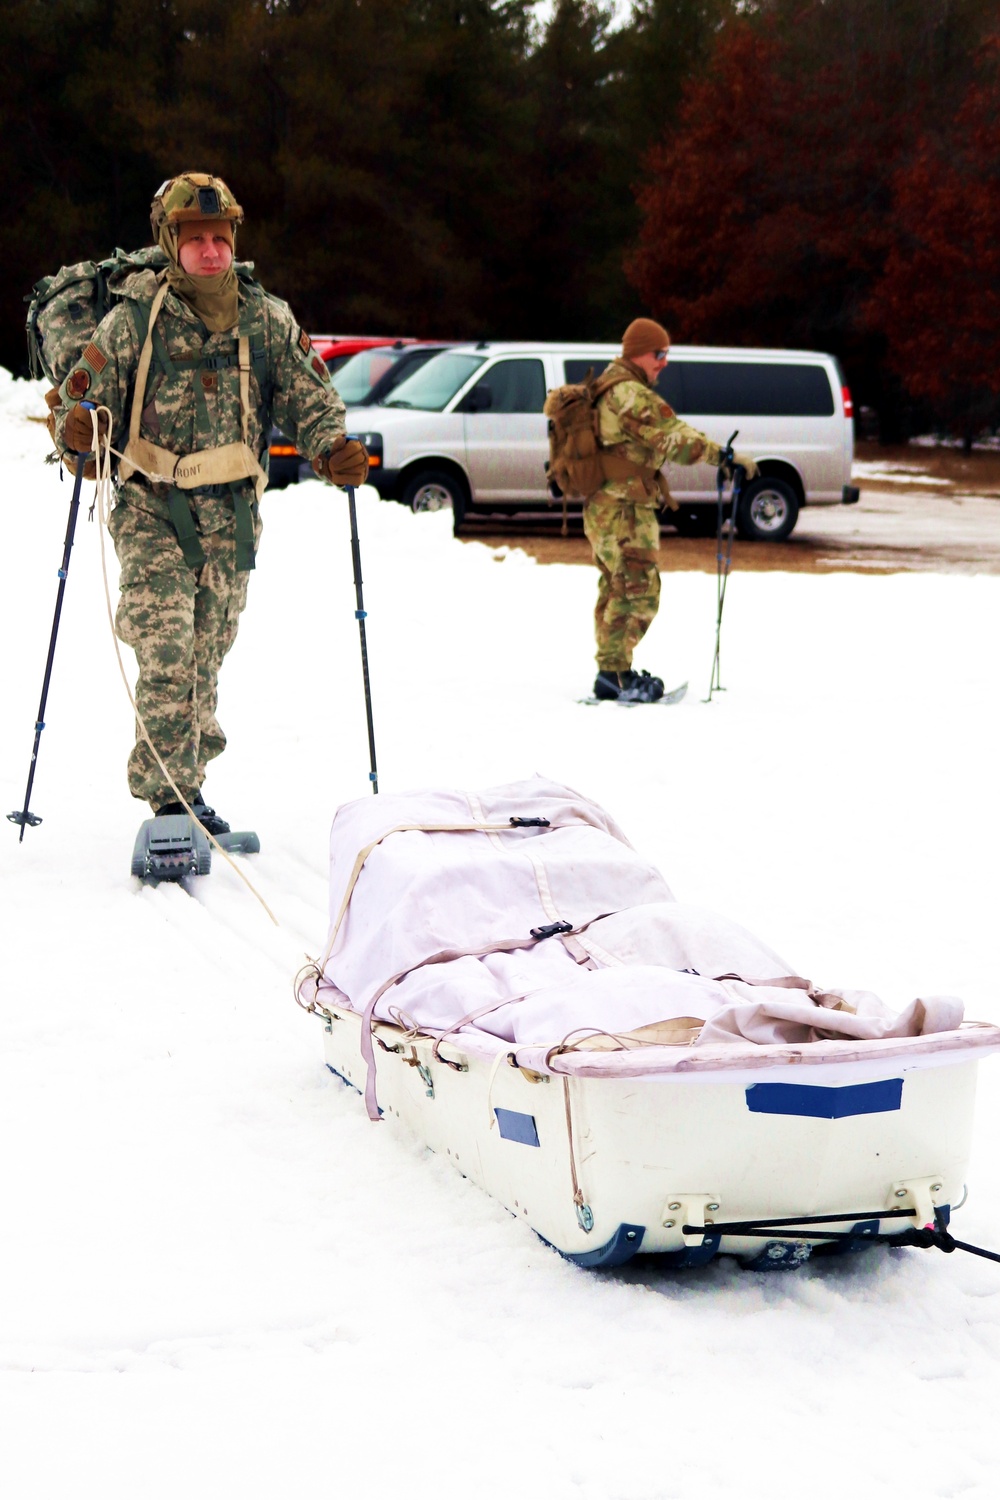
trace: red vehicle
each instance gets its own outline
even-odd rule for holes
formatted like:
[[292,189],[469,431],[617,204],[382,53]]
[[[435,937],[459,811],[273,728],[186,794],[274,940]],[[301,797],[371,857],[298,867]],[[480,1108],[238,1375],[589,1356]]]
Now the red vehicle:
[[[332,374],[356,353],[375,348],[390,346],[398,348],[415,344],[419,341],[413,338],[395,338],[383,336],[365,336],[326,334],[310,335],[313,347],[327,365]],[[294,445],[277,428],[273,428],[269,449],[269,488],[282,488],[298,480],[303,459]]]
[[332,373],[352,355],[363,350],[387,345],[400,344],[408,345],[417,342],[414,338],[397,338],[381,336],[362,336],[327,334],[315,334],[310,336],[314,347],[327,364]]

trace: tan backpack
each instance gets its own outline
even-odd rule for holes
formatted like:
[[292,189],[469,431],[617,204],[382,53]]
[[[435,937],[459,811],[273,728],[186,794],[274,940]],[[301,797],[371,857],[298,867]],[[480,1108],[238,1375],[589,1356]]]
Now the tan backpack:
[[548,392],[543,410],[548,419],[549,459],[546,468],[549,481],[564,498],[584,499],[596,492],[609,477],[607,459],[600,448],[597,403],[604,394],[614,386],[633,377],[625,373],[595,379],[592,370],[581,383],[563,385]]

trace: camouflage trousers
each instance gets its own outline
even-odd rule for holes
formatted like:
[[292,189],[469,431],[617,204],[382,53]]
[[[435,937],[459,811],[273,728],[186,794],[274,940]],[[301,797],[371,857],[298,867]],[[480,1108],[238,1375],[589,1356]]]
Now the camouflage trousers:
[[631,668],[633,652],[657,614],[660,594],[660,578],[657,562],[659,547],[659,519],[656,507],[614,499],[591,499],[585,503],[583,513],[584,528],[600,573],[595,611],[596,658],[599,671],[621,672]]
[[[110,528],[121,567],[121,595],[115,622],[118,637],[135,651],[139,668],[135,699],[152,743],[186,800],[201,789],[208,761],[222,754],[227,739],[216,717],[219,670],[237,635],[239,617],[246,604],[249,573],[236,570],[235,520],[199,538],[207,560],[196,573],[186,563],[170,522],[120,501],[111,514]],[[153,810],[177,799],[136,723],[136,743],[128,759],[128,784],[133,797],[149,802]],[[259,540],[260,520],[255,521],[255,540]]]

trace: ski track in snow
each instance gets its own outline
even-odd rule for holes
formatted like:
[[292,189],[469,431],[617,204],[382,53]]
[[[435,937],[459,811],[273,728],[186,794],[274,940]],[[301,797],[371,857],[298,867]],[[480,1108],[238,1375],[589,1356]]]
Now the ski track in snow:
[[[278,930],[217,855],[213,875],[189,888],[140,889],[127,872],[141,809],[123,785],[131,722],[105,616],[96,531],[81,512],[32,804],[45,820],[18,844],[9,825],[0,862],[5,929],[0,1380],[7,1433],[0,1468],[10,1496],[258,1496],[323,1490],[591,1500],[862,1495],[995,1496],[999,1477],[994,1431],[1000,1352],[1000,1267],[959,1253],[881,1252],[760,1277],[725,1262],[674,1276],[637,1261],[613,1274],[578,1270],[415,1141],[368,1123],[358,1097],[322,1068],[321,1027],[292,1003],[292,976],[326,939],[326,835],[337,802],[368,793],[366,740],[346,505],[340,494],[312,483],[266,497],[264,542],[240,638],[223,673],[221,711],[231,744],[205,789],[230,822],[259,829],[264,852],[244,865],[282,923]],[[682,898],[728,912],[821,982],[872,988],[897,1005],[920,993],[962,993],[970,1016],[1000,1020],[996,988],[996,634],[1000,581],[991,577],[732,574],[723,625],[721,697],[704,707],[714,640],[714,578],[673,573],[637,664],[692,686],[684,703],[663,713],[594,714],[574,701],[590,689],[593,575],[451,540],[448,515],[413,516],[365,491],[358,497],[381,786],[484,786],[541,770],[601,800]],[[3,811],[21,805],[71,489],[46,467],[39,388],[0,376],[5,461]],[[959,1237],[1000,1250],[1000,1184],[996,1158],[998,1059],[982,1065],[969,1202],[954,1220]]]

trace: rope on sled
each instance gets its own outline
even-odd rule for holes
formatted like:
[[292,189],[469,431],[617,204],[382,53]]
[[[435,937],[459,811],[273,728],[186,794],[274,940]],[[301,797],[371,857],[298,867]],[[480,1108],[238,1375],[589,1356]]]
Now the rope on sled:
[[[857,1222],[914,1217],[916,1209],[882,1209],[870,1211],[852,1211],[844,1213],[764,1219],[712,1224],[711,1234],[770,1239],[817,1240],[832,1243],[886,1243],[899,1247],[938,1248],[946,1254],[961,1250],[1000,1263],[1000,1254],[960,1241],[951,1235],[941,1209],[935,1209],[935,1226],[910,1226],[895,1233],[858,1234],[854,1231],[834,1231],[806,1229],[798,1233],[790,1226],[806,1226],[853,1220]],[[705,1234],[705,1226],[683,1225],[682,1234]]]
[[[91,413],[96,471],[96,492],[90,515],[97,509],[102,572],[107,612],[119,670],[140,731],[166,780],[193,821],[197,821],[195,814],[176,784],[154,744],[139,710],[125,670],[116,631],[110,591],[105,544],[105,529],[109,526],[111,503],[111,456],[114,451],[106,437],[102,442],[99,430],[100,412],[107,413],[109,434],[113,418],[108,407],[96,407]],[[204,829],[205,836],[254,895],[275,926],[281,925],[264,898],[244,872],[209,830]]]

